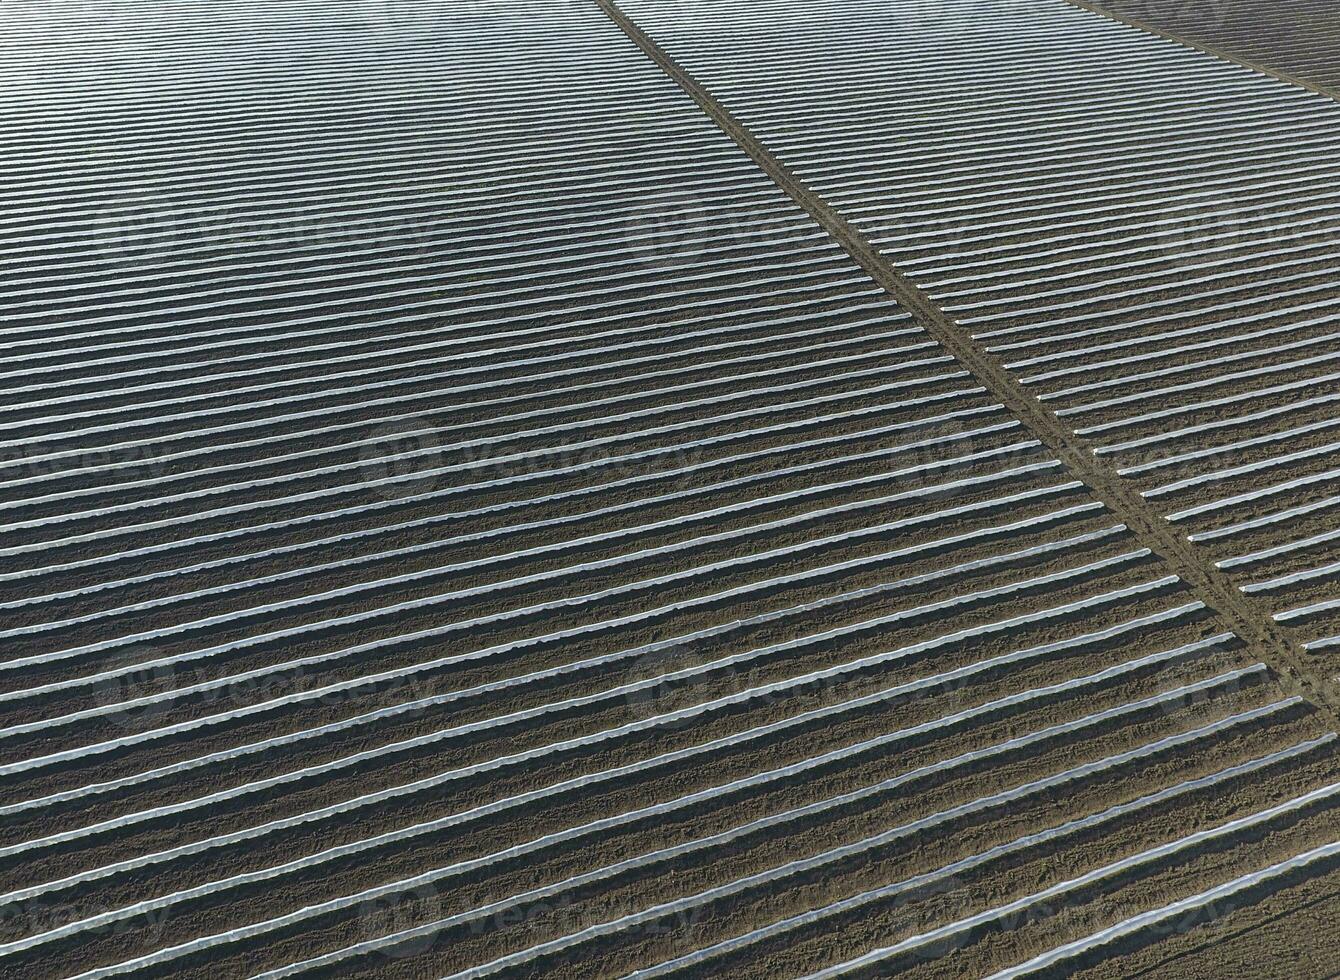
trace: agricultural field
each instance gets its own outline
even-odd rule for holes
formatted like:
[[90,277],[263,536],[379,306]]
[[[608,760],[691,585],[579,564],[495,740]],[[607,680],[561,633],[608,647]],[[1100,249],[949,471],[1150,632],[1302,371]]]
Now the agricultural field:
[[1132,0],[1102,0],[1089,5],[1184,41],[1219,51],[1237,59],[1285,74],[1304,83],[1340,91],[1340,10],[1324,0]]
[[924,977],[1317,975],[1334,968],[1331,903],[1340,883],[1340,586],[1340,287],[1336,279],[1340,105],[1060,0],[553,0],[259,0],[84,4],[22,0],[0,9],[6,131],[0,485],[0,972],[6,977]]
[[[806,18],[807,4],[715,5],[710,27],[651,0],[625,6],[814,192],[843,215],[983,350],[1159,512],[1272,609],[1313,650],[1340,645],[1340,602],[1321,605],[1340,572],[1337,483],[1340,290],[1333,259],[1340,232],[1337,194],[1340,105],[1051,0],[992,6],[842,3],[832,15],[832,34],[813,33],[799,53],[787,15]],[[799,54],[822,67],[781,78]],[[734,60],[742,47],[752,67],[769,62],[775,71],[747,71]],[[837,73],[862,78],[861,86],[834,86]]]

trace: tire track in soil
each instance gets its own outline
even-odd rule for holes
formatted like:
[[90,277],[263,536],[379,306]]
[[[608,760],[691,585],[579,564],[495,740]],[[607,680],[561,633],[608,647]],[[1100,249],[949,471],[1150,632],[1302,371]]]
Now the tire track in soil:
[[[799,205],[807,211],[884,290],[985,386],[992,396],[1007,407],[1123,522],[1209,605],[1247,644],[1253,655],[1277,673],[1286,691],[1303,696],[1317,707],[1331,729],[1340,728],[1340,713],[1329,694],[1330,685],[1314,670],[1306,655],[1274,621],[1267,606],[1237,589],[1233,582],[1141,498],[1137,490],[1094,454],[1096,444],[1075,433],[1039,401],[1038,397],[1008,373],[999,359],[985,351],[919,287],[890,264],[868,240],[789,170],[756,137],[611,0],[593,0],[615,24]],[[1324,94],[1330,93],[1253,64],[1246,66]],[[1066,0],[1081,8],[1110,15],[1079,0]],[[1201,48],[1209,54],[1245,64],[1217,51]]]

